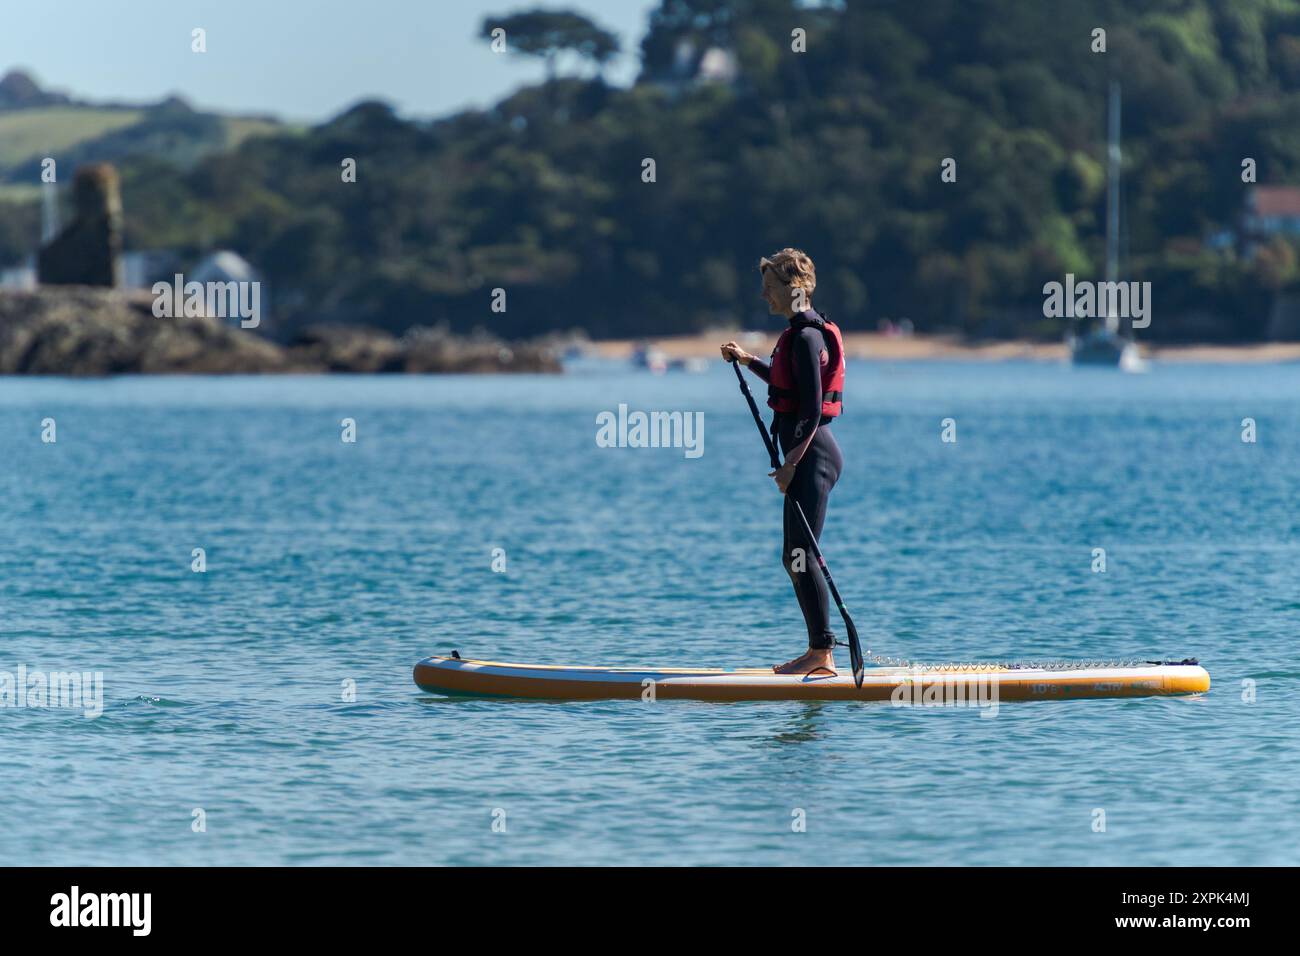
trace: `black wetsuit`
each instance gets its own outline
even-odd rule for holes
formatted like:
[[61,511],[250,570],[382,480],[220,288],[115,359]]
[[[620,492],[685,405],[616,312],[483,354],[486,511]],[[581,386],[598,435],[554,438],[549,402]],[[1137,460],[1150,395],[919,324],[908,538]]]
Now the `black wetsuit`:
[[[841,474],[843,463],[842,454],[829,426],[834,419],[820,416],[822,401],[821,367],[831,358],[824,333],[819,328],[804,326],[792,338],[792,360],[799,410],[794,413],[775,413],[774,428],[782,451],[786,454],[803,442],[815,421],[819,424],[813,439],[797,466],[784,503],[783,563],[791,579],[807,626],[810,649],[833,648],[835,639],[830,627],[829,592],[791,500],[798,501],[815,536],[821,539],[829,495]],[[770,369],[766,362],[754,358],[748,367],[764,382],[770,381]]]

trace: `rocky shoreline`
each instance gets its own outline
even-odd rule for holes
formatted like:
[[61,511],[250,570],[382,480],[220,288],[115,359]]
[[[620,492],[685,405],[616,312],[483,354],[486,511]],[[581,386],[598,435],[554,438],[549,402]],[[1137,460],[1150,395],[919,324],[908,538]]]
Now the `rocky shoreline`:
[[446,373],[561,372],[560,359],[543,343],[507,343],[486,335],[454,336],[442,327],[415,327],[400,338],[372,328],[330,325],[309,326],[286,346],[209,317],[156,318],[153,313],[153,294],[87,287],[56,287],[32,291],[0,290],[0,374],[84,377],[134,374],[401,373],[415,374]]

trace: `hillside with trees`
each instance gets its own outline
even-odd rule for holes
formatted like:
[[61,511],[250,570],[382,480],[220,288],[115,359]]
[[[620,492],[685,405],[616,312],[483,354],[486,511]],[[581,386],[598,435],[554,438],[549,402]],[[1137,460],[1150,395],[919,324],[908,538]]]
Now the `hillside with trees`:
[[[1112,79],[1122,83],[1124,108],[1123,277],[1153,281],[1155,309],[1148,339],[1242,341],[1264,338],[1273,304],[1298,286],[1295,240],[1277,236],[1252,248],[1212,239],[1234,229],[1251,185],[1242,181],[1242,159],[1254,159],[1259,183],[1300,184],[1300,3],[1295,0],[1111,0],[1064,4],[998,0],[933,0],[909,4],[850,2],[809,8],[788,0],[662,0],[641,45],[642,73],[630,89],[606,85],[601,69],[617,51],[617,39],[581,15],[528,11],[487,18],[480,39],[485,58],[500,26],[511,54],[545,58],[549,78],[484,109],[429,121],[402,117],[382,102],[363,102],[307,132],[252,137],[234,149],[177,162],[171,156],[128,156],[122,160],[130,248],[235,249],[261,268],[275,292],[280,323],[362,322],[395,331],[436,321],[518,337],[579,327],[600,338],[762,323],[754,265],[758,256],[788,244],[804,247],[818,263],[818,304],[848,328],[874,328],[881,318],[910,318],[918,330],[950,330],[973,336],[1058,336],[1064,327],[1042,316],[1042,285],[1069,273],[1098,279],[1104,259],[1106,89]],[[0,261],[28,254],[35,206],[25,201],[0,209]],[[357,160],[357,182],[343,183],[343,159]],[[940,178],[945,158],[956,160],[956,182]],[[496,288],[506,290],[506,312],[490,308]],[[1094,51],[1098,28],[1105,30],[1105,52]],[[791,49],[803,30],[806,53]]]

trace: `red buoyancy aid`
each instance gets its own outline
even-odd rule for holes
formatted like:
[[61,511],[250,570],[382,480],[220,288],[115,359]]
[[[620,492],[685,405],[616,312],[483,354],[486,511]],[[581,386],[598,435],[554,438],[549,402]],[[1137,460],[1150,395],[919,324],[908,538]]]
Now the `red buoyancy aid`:
[[842,337],[838,327],[823,316],[816,320],[808,320],[801,316],[782,332],[771,355],[767,406],[779,412],[792,413],[798,411],[798,394],[793,370],[792,337],[805,327],[818,327],[825,335],[829,352],[826,363],[820,367],[823,397],[821,416],[836,417],[842,413],[842,394],[845,377],[845,364]]

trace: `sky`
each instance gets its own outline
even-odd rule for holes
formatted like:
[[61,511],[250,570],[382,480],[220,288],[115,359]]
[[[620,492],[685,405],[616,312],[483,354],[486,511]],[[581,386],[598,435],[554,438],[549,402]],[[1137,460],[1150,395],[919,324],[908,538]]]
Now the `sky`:
[[[629,82],[638,70],[639,43],[656,0],[298,0],[61,0],[57,3],[0,1],[0,74],[17,67],[30,71],[44,87],[91,100],[151,102],[176,92],[200,108],[241,113],[271,113],[289,120],[317,122],[364,98],[383,98],[409,116],[438,116],[471,106],[486,106],[515,89],[544,77],[543,65],[493,53],[477,35],[484,16],[537,8],[578,10],[621,37],[624,54],[606,74],[612,82]],[[191,53],[191,32],[197,26],[207,30],[207,54]]]

